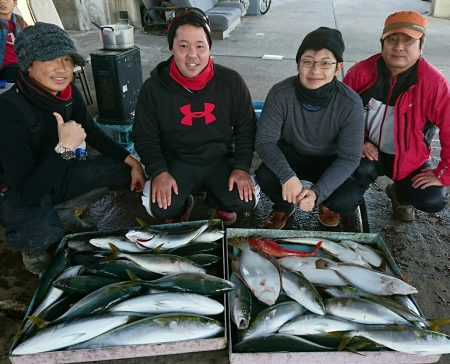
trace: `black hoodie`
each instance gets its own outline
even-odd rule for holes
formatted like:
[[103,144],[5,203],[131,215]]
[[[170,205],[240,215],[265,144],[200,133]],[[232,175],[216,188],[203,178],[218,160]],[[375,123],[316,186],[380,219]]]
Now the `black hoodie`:
[[249,171],[253,157],[256,120],[249,91],[242,78],[237,72],[222,66],[215,64],[213,77],[202,90],[192,92],[174,81],[169,75],[170,58],[157,66],[141,88],[137,104],[132,134],[136,150],[149,175],[153,177],[167,170],[167,161],[172,160],[182,161],[198,165],[206,165],[221,159],[232,158],[234,169]]

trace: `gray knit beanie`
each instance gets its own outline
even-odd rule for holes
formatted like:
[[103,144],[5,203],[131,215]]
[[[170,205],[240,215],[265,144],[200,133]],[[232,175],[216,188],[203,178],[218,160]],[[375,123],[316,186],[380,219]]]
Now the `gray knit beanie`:
[[82,66],[85,64],[84,57],[78,53],[73,42],[65,31],[56,25],[42,22],[38,22],[33,26],[29,26],[22,30],[17,36],[15,40],[15,50],[19,67],[23,72],[27,72],[29,67],[33,61],[49,61],[62,56],[68,55],[72,56],[75,64]]

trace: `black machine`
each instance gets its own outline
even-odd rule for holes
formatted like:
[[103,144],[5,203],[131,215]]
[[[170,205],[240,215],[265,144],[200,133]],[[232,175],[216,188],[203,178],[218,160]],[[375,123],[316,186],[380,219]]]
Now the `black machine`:
[[142,85],[142,71],[140,53],[139,48],[135,46],[127,50],[99,50],[90,54],[98,109],[98,121],[107,124],[122,124],[131,123],[133,118],[138,96],[139,90]]

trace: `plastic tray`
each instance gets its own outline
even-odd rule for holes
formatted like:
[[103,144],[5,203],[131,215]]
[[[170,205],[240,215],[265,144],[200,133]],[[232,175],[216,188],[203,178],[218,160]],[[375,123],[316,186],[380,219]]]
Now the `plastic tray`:
[[[281,352],[247,353],[233,352],[234,325],[231,321],[230,317],[230,312],[228,312],[228,329],[229,355],[230,363],[235,364],[247,364],[251,363],[266,364],[279,363],[288,364],[292,363],[325,364],[334,364],[349,363],[356,364],[405,363],[435,363],[440,360],[440,355],[433,355],[421,356],[391,351],[359,351],[358,354],[343,351],[321,352]],[[388,263],[396,275],[400,277],[400,271],[393,258],[379,234],[311,231],[283,230],[251,229],[245,229],[231,228],[226,231],[227,247],[229,238],[257,236],[268,238],[309,237],[317,237],[332,240],[337,240],[348,239],[372,246],[378,249],[382,252]],[[423,316],[422,312],[415,301],[413,297],[411,297],[420,312]]]
[[[154,344],[117,346],[98,349],[64,350],[24,355],[11,355],[9,358],[12,363],[30,363],[35,364],[87,362],[91,361],[110,360],[132,358],[146,357],[184,353],[195,352],[218,350],[226,348],[227,344],[227,340],[226,333],[228,332],[227,321],[227,302],[225,294],[223,300],[225,311],[224,309],[223,319],[225,331],[223,336],[214,338],[182,341]],[[121,230],[81,233],[68,235],[64,237],[58,247],[57,252],[65,249],[68,241],[75,238],[87,238],[104,236],[109,235],[121,235],[130,229],[121,229]],[[151,226],[157,228],[170,229],[171,227],[190,226],[195,226],[209,221],[202,220],[176,224],[156,225]],[[223,248],[223,266],[221,278],[226,276],[227,251]],[[26,317],[31,313],[35,303],[35,293],[25,316]],[[214,220],[212,223],[220,229],[224,229],[220,220]]]

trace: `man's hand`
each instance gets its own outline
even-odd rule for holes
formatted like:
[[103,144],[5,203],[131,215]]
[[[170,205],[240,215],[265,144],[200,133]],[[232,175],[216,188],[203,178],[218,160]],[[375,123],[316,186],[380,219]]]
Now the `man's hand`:
[[304,211],[310,211],[314,208],[317,197],[316,193],[313,190],[309,189],[303,189],[299,195],[297,201],[299,205],[299,208]]
[[443,185],[435,175],[432,169],[428,168],[425,168],[412,178],[412,186],[413,188],[417,188],[424,189],[431,186],[443,186]]
[[250,175],[246,172],[242,170],[236,169],[231,172],[228,183],[228,190],[231,191],[236,183],[238,190],[240,199],[246,202],[252,201],[255,193],[255,187],[252,179]]
[[372,143],[368,141],[366,141],[363,146],[362,157],[365,158],[366,158],[371,161],[378,161],[379,156],[379,152],[377,147]]
[[73,149],[79,146],[86,138],[86,134],[82,126],[73,120],[66,122],[65,123],[62,117],[59,113],[54,112],[53,114],[56,119],[58,131],[58,137],[59,139],[58,144],[66,148]]
[[293,176],[288,180],[284,183],[282,185],[282,199],[290,203],[295,204],[300,193],[303,189],[303,186],[299,178],[295,176]]
[[166,209],[171,205],[171,198],[172,192],[178,195],[178,187],[176,181],[169,172],[162,172],[152,180],[151,191],[151,199],[152,203],[157,203],[159,208]]
[[125,163],[131,167],[131,181],[130,190],[133,191],[138,192],[142,192],[144,187],[145,179],[144,172],[141,163],[132,156],[128,155],[125,160]]

